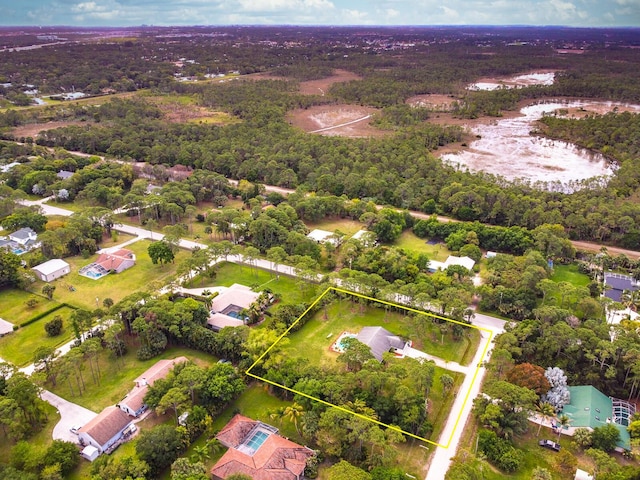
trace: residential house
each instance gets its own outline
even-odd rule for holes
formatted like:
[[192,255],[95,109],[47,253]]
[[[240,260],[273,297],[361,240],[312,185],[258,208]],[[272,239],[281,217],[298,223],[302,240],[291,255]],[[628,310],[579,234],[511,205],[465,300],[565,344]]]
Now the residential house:
[[9,239],[17,243],[22,246],[26,246],[37,241],[37,234],[32,228],[26,227],[27,228],[22,228],[10,234],[9,235]]
[[233,284],[213,299],[210,310],[210,315],[207,323],[208,327],[216,331],[228,326],[240,326],[245,324],[246,319],[242,318],[241,311],[250,307],[252,303],[256,301],[261,294],[250,289],[252,288],[239,284]]
[[71,178],[74,174],[74,172],[63,170],[61,170],[56,173],[57,178],[64,180]]
[[[124,412],[115,406],[109,406],[89,422],[83,426],[78,431],[78,439],[80,444],[86,447],[91,446],[98,450],[100,454],[104,453],[108,453],[122,441],[127,438],[132,430],[132,419]],[[88,455],[93,457],[92,449],[87,450]]]
[[333,244],[335,246],[339,246],[339,239],[335,235],[335,233],[319,229],[313,229],[306,237],[318,243],[322,244],[326,242]]
[[640,287],[640,283],[636,282],[631,276],[627,275],[610,272],[605,272],[605,283],[606,287],[604,293],[606,297],[618,302],[622,301],[622,294],[625,290],[632,291],[638,290]]
[[613,425],[620,431],[620,439],[617,444],[617,450],[631,450],[629,431],[628,433],[627,428],[635,412],[635,404],[607,396],[591,385],[569,387],[570,403],[563,407],[562,413],[568,416],[571,421],[566,433],[572,436],[576,428],[586,428],[590,430],[609,424]]
[[46,282],[50,282],[67,274],[70,273],[70,265],[66,262],[60,259],[53,259],[31,268],[41,280]]
[[463,267],[469,270],[472,270],[475,264],[474,260],[468,257],[449,256],[444,262],[439,262],[434,260],[430,261],[428,267],[428,271],[433,272],[440,270],[446,270],[450,266],[454,265],[458,265]]
[[178,364],[188,362],[187,357],[181,356],[176,358],[160,360],[151,367],[140,376],[134,380],[135,385],[132,389],[117,406],[124,412],[133,417],[137,417],[146,411],[147,406],[144,402],[144,398],[148,390],[158,379],[165,378],[174,367]]
[[302,480],[307,460],[315,454],[313,450],[295,443],[277,434],[278,430],[274,427],[238,414],[229,421],[216,437],[228,450],[214,466],[210,472],[215,480],[223,480],[234,474],[244,474],[255,480]]
[[126,249],[119,249],[111,253],[101,253],[94,262],[81,268],[78,273],[89,278],[97,279],[112,272],[119,273],[135,265],[136,258],[134,253],[130,250]]
[[398,336],[391,333],[382,327],[378,326],[372,326],[370,327],[363,327],[356,337],[356,339],[369,347],[373,355],[378,361],[382,361],[384,353],[391,351],[396,352],[396,351],[403,352],[407,344],[407,343]]

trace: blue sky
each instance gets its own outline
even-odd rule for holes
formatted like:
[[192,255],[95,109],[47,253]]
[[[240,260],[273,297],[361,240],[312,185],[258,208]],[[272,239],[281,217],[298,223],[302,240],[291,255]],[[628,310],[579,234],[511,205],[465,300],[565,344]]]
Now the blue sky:
[[617,26],[640,26],[640,0],[449,0],[445,2],[441,0],[0,0],[0,25],[61,25],[94,26],[174,25],[283,24],[316,25],[562,25],[581,27]]

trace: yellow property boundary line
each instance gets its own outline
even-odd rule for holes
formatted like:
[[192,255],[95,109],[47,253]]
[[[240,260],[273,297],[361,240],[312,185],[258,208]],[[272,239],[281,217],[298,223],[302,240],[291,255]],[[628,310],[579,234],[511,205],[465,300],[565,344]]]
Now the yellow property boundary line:
[[405,431],[396,426],[386,424],[370,417],[357,413],[345,408],[277,383],[255,374],[251,373],[252,369],[261,362],[264,357],[274,348],[276,344],[286,336],[315,305],[331,291],[339,292],[345,294],[356,296],[368,300],[388,305],[397,308],[446,321],[488,333],[489,337],[483,350],[482,358],[485,357],[490,344],[493,332],[489,329],[472,325],[437,315],[390,302],[370,297],[357,293],[335,287],[328,287],[278,338],[246,371],[245,374],[258,380],[308,398],[314,401],[350,414],[383,427],[395,430],[403,434],[436,446],[444,448],[449,448],[454,433],[457,428],[461,418],[464,407],[469,400],[471,392],[471,388],[475,383],[480,367],[477,363],[468,392],[465,395],[464,400],[450,436],[446,444],[440,444],[433,441]]

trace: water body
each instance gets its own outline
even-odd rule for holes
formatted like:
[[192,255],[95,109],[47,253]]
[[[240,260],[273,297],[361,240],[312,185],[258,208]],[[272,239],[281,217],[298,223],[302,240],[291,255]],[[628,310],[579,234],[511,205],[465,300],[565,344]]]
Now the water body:
[[552,101],[548,103],[532,104],[520,110],[521,117],[501,119],[491,124],[481,125],[471,128],[472,133],[481,137],[470,144],[469,149],[455,154],[444,154],[440,157],[444,162],[473,171],[482,171],[501,176],[509,180],[523,179],[532,183],[539,182],[546,182],[550,185],[541,185],[541,188],[570,191],[580,187],[574,183],[594,177],[610,177],[614,172],[614,167],[603,156],[566,142],[553,140],[530,135],[530,131],[535,129],[534,122],[547,113],[569,108],[580,108],[601,113],[605,113],[616,108],[640,113],[640,105],[628,105],[611,102],[583,101]]
[[520,75],[508,78],[484,81],[480,81],[472,84],[467,87],[468,90],[495,90],[499,88],[514,88],[535,85],[553,85],[555,78],[555,72],[541,72],[537,73],[533,73]]

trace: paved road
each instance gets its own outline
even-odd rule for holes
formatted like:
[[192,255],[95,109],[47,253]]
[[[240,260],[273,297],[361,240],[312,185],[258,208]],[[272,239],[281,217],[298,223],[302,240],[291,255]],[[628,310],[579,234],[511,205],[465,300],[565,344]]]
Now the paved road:
[[60,420],[53,430],[52,436],[54,440],[65,440],[76,444],[79,438],[69,430],[74,426],[82,426],[97,416],[97,413],[78,405],[68,401],[58,396],[47,390],[42,390],[40,397],[49,403],[57,409],[61,417]]
[[466,375],[458,394],[455,400],[445,426],[438,442],[442,447],[438,446],[429,464],[426,480],[443,480],[451,462],[451,458],[455,456],[464,428],[472,411],[473,401],[479,394],[486,371],[484,367],[476,368],[477,365],[482,365],[489,360],[491,352],[491,344],[496,334],[502,333],[505,321],[485,315],[477,314],[473,323],[488,329],[492,332],[481,331],[481,342],[472,363],[469,367],[470,373]]

